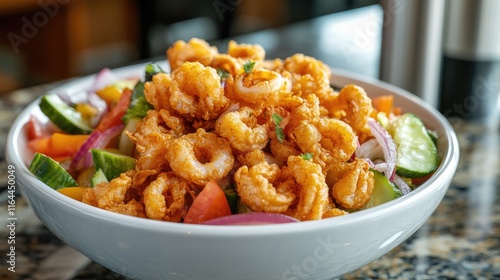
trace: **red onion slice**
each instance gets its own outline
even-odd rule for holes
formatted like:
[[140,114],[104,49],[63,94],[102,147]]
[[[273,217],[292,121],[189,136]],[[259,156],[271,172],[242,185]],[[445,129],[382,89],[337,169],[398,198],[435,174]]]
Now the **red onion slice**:
[[400,189],[403,194],[404,195],[405,195],[411,192],[411,188],[410,187],[403,178],[396,174],[394,174],[394,176],[393,183]]
[[358,158],[365,158],[374,159],[383,158],[384,156],[381,146],[378,143],[377,139],[370,139],[362,144],[357,148],[355,152],[355,156]]
[[212,225],[258,225],[275,224],[288,223],[299,222],[298,220],[292,217],[286,215],[274,213],[268,213],[252,212],[250,213],[236,214],[217,218],[207,221],[203,224]]
[[94,79],[94,81],[90,89],[91,92],[94,92],[118,81],[118,77],[108,68],[104,68],[99,72],[97,73]]
[[394,177],[396,164],[396,145],[392,137],[387,130],[380,125],[377,121],[373,119],[368,119],[368,125],[372,134],[378,142],[382,148],[386,164],[387,163],[385,176],[392,181]]
[[97,109],[97,114],[91,118],[91,125],[94,127],[98,124],[102,117],[109,111],[106,102],[94,92],[89,92],[88,95],[87,100],[88,104]]
[[69,168],[73,170],[79,170],[90,167],[93,164],[90,150],[94,148],[104,148],[108,145],[111,140],[120,134],[123,129],[124,125],[117,125],[106,130],[102,132],[96,130],[92,132],[88,138],[83,144],[73,157],[70,164]]

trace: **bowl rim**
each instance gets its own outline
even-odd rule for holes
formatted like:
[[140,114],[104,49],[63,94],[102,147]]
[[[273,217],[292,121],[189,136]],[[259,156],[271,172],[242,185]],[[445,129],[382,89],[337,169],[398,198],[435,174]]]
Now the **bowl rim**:
[[[327,219],[280,224],[243,226],[220,226],[197,224],[188,224],[160,221],[124,215],[102,209],[77,201],[54,190],[35,178],[24,163],[19,153],[20,145],[16,140],[23,131],[23,127],[33,110],[37,108],[40,97],[35,100],[20,113],[13,123],[7,135],[6,152],[6,161],[15,166],[16,170],[16,176],[22,177],[28,184],[20,187],[21,191],[25,187],[34,187],[36,193],[50,198],[74,211],[79,212],[84,215],[92,216],[100,220],[124,225],[136,228],[146,228],[150,231],[173,234],[212,237],[240,237],[280,235],[298,232],[312,232],[326,228],[346,226],[381,217],[392,211],[399,211],[406,206],[426,196],[437,188],[446,184],[454,174],[458,165],[459,153],[458,141],[454,130],[445,117],[434,108],[418,97],[398,87],[376,79],[332,67],[332,77],[355,81],[360,84],[370,84],[381,89],[396,93],[428,111],[442,126],[448,150],[444,151],[445,156],[434,174],[424,183],[407,195],[375,207],[346,215]],[[140,63],[112,70],[120,77],[127,77],[131,74],[140,74],[147,63]],[[89,85],[95,75],[88,75],[65,83],[48,92],[55,92],[84,84]],[[168,68],[165,62],[159,62],[162,67]]]

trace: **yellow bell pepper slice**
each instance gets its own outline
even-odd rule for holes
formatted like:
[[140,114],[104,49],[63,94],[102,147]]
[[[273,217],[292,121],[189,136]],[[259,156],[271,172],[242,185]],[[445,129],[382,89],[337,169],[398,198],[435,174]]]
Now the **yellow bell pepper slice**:
[[61,188],[56,191],[58,191],[63,194],[67,196],[76,200],[81,201],[83,200],[83,192],[85,188],[86,187],[75,186],[77,187],[69,187]]
[[95,92],[101,98],[110,106],[117,103],[122,93],[125,88],[133,89],[135,85],[136,81],[128,80],[124,80],[105,87]]

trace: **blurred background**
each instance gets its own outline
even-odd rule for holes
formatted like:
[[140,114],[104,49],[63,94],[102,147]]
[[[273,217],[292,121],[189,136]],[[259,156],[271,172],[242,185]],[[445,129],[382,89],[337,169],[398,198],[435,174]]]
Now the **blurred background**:
[[96,72],[104,67],[116,67],[153,57],[164,57],[166,48],[178,39],[187,40],[192,37],[200,37],[210,42],[259,30],[271,28],[324,15],[376,4],[376,0],[338,0],[334,1],[322,0],[307,1],[295,0],[250,0],[152,0],[148,1],[130,0],[15,0],[17,1],[0,1],[0,93],[10,91],[14,89]]

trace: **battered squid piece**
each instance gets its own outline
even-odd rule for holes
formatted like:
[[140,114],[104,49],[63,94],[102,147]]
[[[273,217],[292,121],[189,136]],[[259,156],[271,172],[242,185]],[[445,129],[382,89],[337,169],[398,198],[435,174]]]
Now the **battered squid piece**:
[[260,66],[265,69],[273,71],[281,72],[283,68],[283,60],[278,58],[274,58],[276,59],[269,60],[265,60],[259,63]]
[[245,165],[240,167],[235,173],[234,178],[236,185],[236,189],[243,203],[247,205],[252,210],[258,212],[283,213],[287,210],[296,197],[293,189],[291,185],[280,182],[276,185],[280,172],[280,168],[275,164],[270,164],[265,160],[250,167]]
[[270,148],[271,152],[275,159],[278,165],[281,166],[285,165],[287,161],[290,156],[297,156],[301,154],[301,152],[296,144],[290,141],[286,140],[281,141],[281,142],[275,138],[271,138],[270,143]]
[[181,136],[185,134],[189,131],[187,126],[183,118],[176,116],[168,111],[169,110],[163,110],[163,109],[158,111],[160,117],[166,127],[170,129],[169,132],[176,137]]
[[331,71],[329,67],[322,62],[312,57],[301,54],[296,54],[284,60],[283,70],[292,73],[292,90],[294,94],[302,97],[310,94],[314,94],[318,96],[321,103],[326,100],[328,100],[333,93],[333,91],[330,86],[330,81]]
[[215,55],[213,60],[210,66],[216,69],[220,69],[223,70],[227,72],[233,77],[240,74],[244,72],[243,65],[241,61],[234,57],[227,54],[218,54],[216,55]]
[[231,170],[234,163],[234,159],[230,145],[228,140],[213,133],[207,132],[202,129],[198,129],[195,133],[187,134],[175,139],[171,140],[168,145],[168,149],[165,156],[170,166],[176,175],[198,185],[203,186],[210,180],[218,181],[225,177]]
[[245,165],[250,167],[258,164],[263,162],[267,162],[270,164],[275,164],[277,163],[274,157],[270,154],[266,153],[259,149],[255,149],[243,155],[239,155],[238,157],[238,161],[241,165]]
[[144,94],[147,101],[153,106],[155,110],[159,110],[164,109],[171,110],[170,101],[170,97],[169,88],[172,82],[170,75],[165,73],[160,73],[153,75],[152,81],[144,83]]
[[170,97],[169,101],[172,109],[182,116],[194,119],[212,120],[219,117],[225,110],[229,103],[229,99],[225,95],[224,90],[222,86],[220,77],[215,69],[211,67],[206,67],[197,62],[186,62],[171,73],[172,82],[169,88]]
[[265,51],[263,47],[259,45],[255,44],[239,44],[232,40],[228,44],[228,48],[227,53],[231,56],[236,58],[240,58],[245,60],[256,61],[263,61],[265,58]]
[[319,99],[315,94],[310,94],[302,99],[303,101],[301,105],[296,107],[291,110],[290,115],[286,119],[287,122],[284,130],[287,135],[303,121],[313,120],[321,116],[320,109]]
[[291,215],[302,221],[307,220],[314,220],[321,219],[328,203],[328,193],[329,189],[325,181],[325,175],[322,170],[321,166],[309,160],[305,160],[300,156],[290,156],[288,159],[287,166],[283,167],[281,176],[286,182],[296,185],[295,189],[298,189],[299,195],[297,195],[298,203],[291,209]]
[[355,132],[359,139],[360,143],[362,143],[372,137],[370,130],[368,126],[368,122],[373,110],[371,100],[367,95],[363,88],[355,85],[348,85],[341,89],[337,96],[333,99],[327,107],[333,117],[341,120],[350,125]]
[[322,217],[322,219],[334,217],[341,216],[349,214],[350,213],[346,211],[338,208],[335,205],[335,204],[331,198],[332,197],[328,197],[328,201],[327,205],[324,210]]
[[223,114],[216,122],[216,132],[222,136],[228,139],[231,144],[231,146],[241,152],[247,152],[256,149],[262,149],[267,145],[268,139],[267,127],[265,124],[261,125],[257,123],[257,116],[258,112],[248,107],[242,107],[236,111]]
[[302,121],[291,133],[292,139],[298,146],[302,153],[312,153],[314,162],[320,165],[323,168],[325,175],[332,166],[349,160],[356,149],[357,145],[357,140],[356,136],[350,127],[345,123],[339,120],[326,118],[316,118],[311,121]]
[[171,71],[172,71],[178,68],[185,62],[192,62],[197,61],[204,65],[210,65],[212,62],[215,55],[219,53],[215,46],[211,46],[204,40],[196,38],[192,38],[187,44],[185,41],[180,40],[174,43],[171,47],[167,49],[167,56],[170,66]]
[[157,177],[157,178],[146,187],[143,192],[145,209],[148,218],[152,219],[169,221],[174,222],[179,222],[186,213],[189,207],[187,196],[192,195],[189,184],[184,180],[177,177],[171,172],[167,173],[162,171]]
[[261,108],[274,105],[274,106],[281,105],[284,103],[291,103],[290,105],[300,104],[299,100],[292,96],[291,91],[291,82],[287,76],[284,76],[276,72],[261,68],[252,70],[250,73],[243,73],[234,77],[234,81],[228,80],[226,86],[230,92],[229,91],[229,96],[234,97],[236,100],[245,102]]
[[136,170],[150,170],[149,175],[158,174],[161,170],[165,170],[169,169],[168,164],[163,158],[167,151],[167,144],[173,137],[170,130],[166,128],[165,123],[158,112],[154,110],[149,110],[147,115],[137,126],[136,132],[131,135],[129,134],[130,139],[135,143],[137,153]]
[[102,183],[92,188],[86,188],[84,191],[84,195],[83,202],[89,204],[93,205],[106,210],[137,217],[146,217],[146,216],[143,204],[133,199],[129,201],[126,201],[127,193],[132,185],[132,179],[130,174],[122,173],[119,177],[115,178],[108,183]]
[[368,162],[362,159],[357,158],[352,162],[344,163],[332,171],[333,174],[328,174],[329,180],[335,182],[331,188],[331,193],[336,202],[342,206],[343,208],[355,210],[361,209],[370,199],[374,188],[374,182],[373,173],[369,170],[370,166]]

